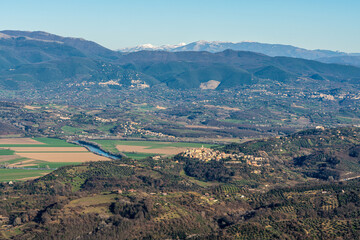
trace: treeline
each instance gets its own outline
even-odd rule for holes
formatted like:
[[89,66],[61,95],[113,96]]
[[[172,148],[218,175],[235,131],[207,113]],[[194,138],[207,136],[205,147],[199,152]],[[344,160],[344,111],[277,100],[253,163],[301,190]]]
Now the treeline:
[[211,181],[228,182],[230,181],[232,176],[234,176],[234,171],[226,167],[222,161],[211,161],[207,162],[199,161],[194,161],[188,160],[185,165],[184,169],[185,173],[189,176],[194,177],[200,180],[207,181]]
[[324,180],[338,180],[340,177],[340,172],[335,168],[341,161],[333,154],[328,154],[322,151],[321,151],[308,155],[301,156],[293,159],[295,166],[299,167],[301,172],[310,177],[316,178]]

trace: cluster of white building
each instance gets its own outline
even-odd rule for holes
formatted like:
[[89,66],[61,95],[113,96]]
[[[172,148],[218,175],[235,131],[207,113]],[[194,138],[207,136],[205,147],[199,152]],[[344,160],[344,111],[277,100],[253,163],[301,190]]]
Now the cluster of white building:
[[228,163],[235,163],[235,161],[243,161],[252,166],[259,167],[263,165],[264,164],[268,163],[268,159],[264,157],[258,157],[251,155],[246,155],[240,152],[241,153],[226,153],[208,148],[200,147],[202,148],[194,148],[186,150],[182,155],[185,157],[196,159],[207,162],[208,161],[215,160],[217,161],[225,159],[229,159],[231,161]]
[[194,148],[186,150],[183,154],[183,156],[191,158],[195,158],[200,160],[202,161],[206,161],[217,160],[217,161],[228,158],[232,160],[236,160],[243,156],[241,155],[243,154],[230,154],[218,151],[219,150],[215,150],[208,148],[204,148],[203,146],[200,148]]

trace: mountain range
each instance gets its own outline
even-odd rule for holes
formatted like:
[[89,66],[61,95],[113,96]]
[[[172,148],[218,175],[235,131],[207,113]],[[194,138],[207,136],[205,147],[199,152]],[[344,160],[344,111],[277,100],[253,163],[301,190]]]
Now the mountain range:
[[360,66],[360,53],[348,53],[336,51],[324,50],[309,50],[289,45],[275,44],[271,44],[247,41],[235,43],[231,42],[211,41],[202,41],[193,42],[188,44],[183,43],[176,45],[170,45],[154,46],[150,44],[146,44],[133,47],[120,49],[119,52],[134,52],[146,50],[147,51],[168,51],[172,52],[189,51],[205,51],[214,53],[223,51],[229,49],[239,51],[248,51],[260,53],[270,56],[282,56],[315,60],[327,63],[335,63],[351,65]]
[[[63,88],[76,84],[96,86],[109,86],[124,87],[128,86],[144,88],[160,84],[176,89],[188,89],[211,85],[218,89],[225,89],[245,85],[251,85],[263,80],[275,83],[298,84],[300,80],[320,84],[327,82],[339,83],[346,82],[358,85],[360,78],[360,68],[353,66],[334,64],[326,64],[318,61],[282,56],[269,56],[279,52],[283,45],[275,45],[272,54],[265,54],[248,51],[231,50],[222,43],[218,43],[220,52],[215,51],[215,45],[208,43],[179,46],[167,51],[153,51],[119,52],[108,49],[94,42],[76,38],[63,37],[43,32],[11,31],[0,31],[0,84],[3,89],[13,90],[22,89]],[[338,57],[336,52],[318,50],[318,53],[306,50],[302,52],[317,57],[322,57],[323,61],[330,58],[346,63],[349,56]],[[299,51],[290,46],[287,54],[294,54]],[[258,44],[259,48],[266,45],[265,49],[271,49],[271,45]],[[244,43],[232,46],[245,46]],[[254,46],[258,43],[245,43]],[[355,55],[350,57],[357,59]],[[179,51],[173,49],[184,49]]]

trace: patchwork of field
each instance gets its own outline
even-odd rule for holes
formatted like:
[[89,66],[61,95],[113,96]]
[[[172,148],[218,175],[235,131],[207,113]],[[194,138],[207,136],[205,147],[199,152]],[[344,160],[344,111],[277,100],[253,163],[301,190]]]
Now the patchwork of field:
[[[85,148],[59,139],[49,138],[5,138],[0,140],[0,181],[11,181],[28,180],[42,176],[61,166],[81,164],[81,163],[91,161],[100,161],[109,160],[108,158],[91,153]],[[110,152],[117,153],[123,152],[128,157],[135,159],[142,159],[150,156],[159,155],[163,155],[168,156],[177,154],[184,151],[189,148],[206,147],[210,147],[215,145],[196,143],[162,142],[148,141],[135,141],[113,140],[96,140],[95,142],[102,146],[102,148]]]
[[1,172],[0,181],[26,180],[36,178],[46,174],[59,167],[67,165],[75,165],[90,161],[100,161],[109,160],[108,158],[91,153],[85,148],[59,139],[47,138],[8,138],[6,139],[0,139],[0,162]]
[[136,159],[141,159],[149,156],[160,155],[167,155],[165,156],[175,155],[184,151],[190,148],[209,147],[215,146],[216,145],[197,143],[171,142],[142,141],[136,141],[114,140],[96,140],[94,141],[103,147],[106,150],[110,152],[117,153],[122,152],[127,156]]

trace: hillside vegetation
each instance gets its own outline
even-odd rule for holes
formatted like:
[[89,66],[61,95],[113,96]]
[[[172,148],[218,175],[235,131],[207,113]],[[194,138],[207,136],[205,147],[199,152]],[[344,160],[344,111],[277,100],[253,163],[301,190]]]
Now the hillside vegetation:
[[[5,183],[1,184],[0,214],[3,220],[0,232],[5,239],[98,239],[278,239],[356,239],[360,237],[359,206],[360,195],[359,180],[350,178],[350,170],[354,177],[359,172],[359,128],[337,128],[323,130],[319,129],[304,131],[285,137],[254,141],[241,144],[232,144],[217,148],[232,153],[243,154],[243,159],[204,162],[179,155],[172,158],[134,160],[130,159],[88,163],[76,166],[65,166],[37,180],[15,183],[11,185]],[[329,175],[326,179],[312,174],[321,168],[338,172],[339,176]],[[247,160],[250,155],[258,162],[249,164]]]

